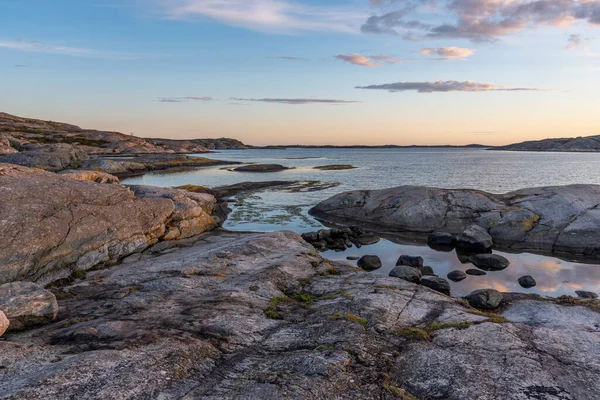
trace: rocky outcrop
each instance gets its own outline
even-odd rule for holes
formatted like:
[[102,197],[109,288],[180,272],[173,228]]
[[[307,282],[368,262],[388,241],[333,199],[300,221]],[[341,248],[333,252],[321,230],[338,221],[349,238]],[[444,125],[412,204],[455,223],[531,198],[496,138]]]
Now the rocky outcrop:
[[119,178],[113,175],[106,173],[97,171],[83,170],[65,170],[60,172],[60,174],[73,179],[91,181],[97,183],[115,184],[119,184],[120,182]]
[[563,138],[547,139],[535,141],[529,141],[503,146],[494,147],[489,149],[490,150],[521,151],[560,152],[600,152],[600,135],[595,136],[568,138]]
[[18,152],[17,147],[16,149],[12,142],[11,144],[11,137],[7,135],[3,134],[0,134],[0,155],[10,154],[13,153]]
[[499,316],[480,313],[451,298],[403,280],[361,271],[344,263],[332,263],[325,260],[295,234],[287,232],[264,234],[212,234],[190,247],[89,273],[85,280],[57,291],[60,312],[55,322],[32,331],[7,334],[0,343],[0,397],[11,400],[24,399],[104,398],[137,399],[141,398],[274,399],[338,399],[453,398],[458,400],[543,398],[595,400],[599,391],[600,313],[582,306],[561,306],[550,301],[524,300],[509,304],[503,315],[512,322],[501,323]]
[[600,258],[600,185],[571,185],[557,187],[545,187],[519,190],[505,194],[493,194],[475,190],[452,190],[414,186],[403,186],[384,190],[347,192],[336,195],[320,203],[309,212],[316,217],[334,222],[351,225],[359,224],[367,227],[398,234],[412,233],[424,237],[433,232],[442,231],[458,235],[473,223],[484,228],[491,234],[495,247],[501,248],[563,254]]
[[0,163],[10,163],[29,167],[33,167],[51,171],[57,171],[69,168],[75,168],[81,165],[82,161],[89,159],[88,155],[78,147],[66,144],[28,144],[22,146],[21,151],[0,156]]
[[0,283],[22,280],[33,281],[43,285],[107,263],[112,263],[130,254],[141,251],[160,240],[168,240],[193,235],[213,228],[221,222],[210,217],[216,201],[212,196],[195,194],[175,189],[138,189],[138,196],[129,188],[116,184],[109,185],[73,179],[66,176],[8,164],[0,164],[0,270]]
[[249,148],[250,147],[235,139],[224,138],[214,139],[194,139],[184,140],[162,139],[156,139],[148,138],[147,141],[159,147],[173,151],[177,153],[203,153],[209,150],[243,149]]
[[10,322],[8,332],[28,329],[37,325],[49,323],[56,318],[58,311],[58,305],[54,294],[31,282],[12,282],[0,286],[0,310]]

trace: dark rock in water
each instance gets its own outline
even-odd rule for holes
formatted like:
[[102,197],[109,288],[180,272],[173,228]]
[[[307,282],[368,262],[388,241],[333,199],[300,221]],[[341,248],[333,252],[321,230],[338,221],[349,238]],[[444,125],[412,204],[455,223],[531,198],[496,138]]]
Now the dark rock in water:
[[289,169],[291,169],[278,164],[252,164],[235,168],[232,170],[239,172],[257,172],[261,173],[272,172],[277,172]]
[[326,240],[331,238],[331,231],[329,230],[323,229],[318,231],[318,239],[321,240]]
[[432,267],[428,266],[422,266],[424,267],[419,267],[419,269],[421,272],[423,276],[435,276],[435,273]]
[[360,236],[366,232],[361,228],[357,226],[352,226],[349,228],[353,233],[354,235],[352,236]]
[[523,276],[518,279],[518,283],[524,288],[530,288],[536,286],[536,282],[534,278],[532,276],[528,275],[524,276]]
[[355,261],[360,259],[362,257],[356,256],[349,256],[345,258],[348,260],[350,260]]
[[421,272],[418,268],[414,268],[409,266],[396,266],[389,274],[389,276],[395,277],[414,283],[419,283],[421,278]]
[[471,293],[467,296],[465,298],[469,303],[472,307],[482,309],[493,309],[499,306],[503,299],[503,295],[496,290],[492,289],[484,289],[480,290],[477,290]]
[[459,270],[455,270],[448,273],[447,278],[455,282],[459,282],[467,278],[467,276],[465,273],[465,272]]
[[14,331],[23,330],[38,325],[50,322],[56,318],[58,311],[58,306],[56,298],[51,292],[32,282],[12,282],[0,286],[0,309],[6,316],[11,323],[8,327],[8,331]]
[[599,297],[596,293],[588,291],[577,291],[575,292],[579,298],[586,299],[596,299]]
[[456,243],[456,239],[454,235],[446,232],[437,232],[430,235],[427,240],[428,245],[433,248],[438,247],[454,247]]
[[494,254],[480,254],[469,257],[469,260],[478,268],[487,271],[499,271],[504,269],[508,267],[510,263],[509,260],[502,256]]
[[306,232],[308,233],[304,233],[301,235],[304,240],[310,243],[315,242],[319,240],[319,237],[318,232]]
[[422,257],[405,255],[401,255],[396,264],[396,266],[403,265],[409,266],[413,267],[418,268],[423,266],[423,261],[424,261]]
[[472,225],[456,237],[456,247],[465,250],[477,252],[487,252],[493,245],[492,237],[489,234],[486,229],[476,225]]
[[371,233],[365,233],[352,240],[352,241],[356,246],[356,244],[365,245],[371,245],[379,242],[380,240],[379,236],[375,234]]
[[382,263],[379,257],[374,255],[365,255],[359,259],[357,265],[361,268],[366,271],[373,271],[378,269],[382,267]]
[[436,291],[449,295],[450,293],[450,286],[449,282],[444,279],[440,277],[434,276],[423,276],[420,281],[420,284]]
[[345,165],[340,164],[336,165],[329,165],[317,166],[313,167],[313,169],[324,170],[344,170],[353,169],[357,168],[357,167],[350,165]]
[[478,276],[483,276],[488,274],[484,271],[479,269],[469,269],[465,271],[467,275]]

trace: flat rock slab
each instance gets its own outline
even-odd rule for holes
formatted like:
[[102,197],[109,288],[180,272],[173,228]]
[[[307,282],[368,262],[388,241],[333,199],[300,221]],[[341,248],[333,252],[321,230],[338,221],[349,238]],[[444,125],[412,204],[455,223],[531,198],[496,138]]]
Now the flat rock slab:
[[252,165],[241,166],[233,169],[233,171],[242,172],[257,172],[261,173],[272,172],[277,172],[285,170],[290,169],[290,168],[277,164],[250,164]]

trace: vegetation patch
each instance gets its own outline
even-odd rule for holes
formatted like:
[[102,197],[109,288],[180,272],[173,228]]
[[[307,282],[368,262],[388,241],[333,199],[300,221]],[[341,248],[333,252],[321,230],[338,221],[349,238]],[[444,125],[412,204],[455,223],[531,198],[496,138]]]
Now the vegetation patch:
[[506,323],[510,322],[509,320],[502,316],[494,313],[481,311],[473,308],[474,309],[469,310],[468,312],[472,314],[483,316],[487,318],[488,320],[484,322],[501,323]]
[[322,297],[321,296],[321,300],[330,300],[338,298],[343,297],[349,300],[353,300],[353,296],[345,290],[338,290]]
[[433,332],[438,330],[454,328],[461,330],[469,328],[472,324],[471,322],[465,321],[464,322],[450,323],[444,323],[434,322],[423,329],[427,332]]
[[349,313],[347,314],[339,312],[330,316],[329,320],[345,320],[359,324],[363,326],[363,327],[367,327],[368,323],[366,319],[354,314]]
[[380,385],[383,389],[396,398],[402,400],[417,400],[417,398],[409,393],[405,390],[393,384],[390,375],[384,372],[383,378]]
[[286,303],[288,304],[293,302],[293,300],[287,297],[283,296],[278,296],[273,298],[269,301],[269,305],[265,313],[266,316],[271,319],[279,320],[283,319],[277,311],[279,306]]
[[412,327],[405,328],[397,328],[392,331],[393,334],[402,337],[413,340],[423,340],[430,341],[431,337],[429,333],[423,329]]
[[307,293],[304,292],[292,295],[292,298],[300,303],[304,306],[308,306],[312,304],[314,301],[314,297]]

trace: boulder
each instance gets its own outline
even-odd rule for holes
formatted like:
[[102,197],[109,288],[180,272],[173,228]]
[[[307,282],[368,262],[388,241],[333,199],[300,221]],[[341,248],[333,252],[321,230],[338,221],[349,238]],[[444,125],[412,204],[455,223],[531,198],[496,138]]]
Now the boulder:
[[450,295],[450,286],[449,282],[444,279],[440,277],[434,276],[423,276],[420,281],[420,284],[438,292],[448,295]]
[[509,260],[502,256],[495,254],[478,254],[469,257],[469,261],[475,265],[476,267],[485,271],[499,271],[504,269],[508,267],[510,263]]
[[428,266],[422,266],[424,267],[419,267],[419,269],[421,272],[423,276],[434,276],[436,275],[435,272],[432,267]]
[[31,282],[12,282],[0,286],[0,310],[10,322],[9,331],[14,331],[23,330],[38,325],[50,322],[55,319],[58,312],[58,305],[54,294]]
[[472,225],[456,237],[456,247],[466,251],[477,252],[485,252],[490,250],[493,245],[492,237],[489,234],[486,229],[476,225]]
[[587,291],[582,291],[580,290],[575,292],[579,298],[588,299],[596,299],[600,296],[598,294],[593,292]]
[[0,310],[0,337],[6,332],[9,327],[10,323],[9,321],[3,312],[3,311]]
[[396,266],[403,265],[409,266],[417,268],[423,267],[423,263],[424,261],[422,257],[418,256],[401,255],[396,264]]
[[427,241],[428,245],[433,248],[442,247],[454,247],[456,243],[455,235],[445,232],[436,232],[428,236]]
[[390,276],[398,278],[414,283],[419,283],[422,275],[420,270],[418,268],[414,268],[409,266],[397,266],[389,273],[389,277]]
[[467,278],[467,277],[466,273],[460,270],[453,270],[447,274],[447,278],[455,282],[459,282]]
[[503,295],[496,290],[492,289],[483,289],[474,291],[464,298],[469,302],[469,304],[473,307],[481,309],[494,309],[499,306],[503,299]]
[[234,168],[233,171],[242,172],[256,172],[260,173],[277,172],[284,171],[290,168],[277,164],[251,164],[243,166]]
[[518,282],[522,288],[528,288],[535,287],[537,283],[533,277],[529,275],[525,275],[527,276],[523,276],[518,279]]
[[373,271],[378,269],[382,267],[382,263],[379,257],[375,255],[365,255],[360,258],[357,263],[358,267],[366,271]]
[[464,272],[468,275],[477,276],[483,276],[488,274],[486,272],[479,269],[469,269]]

